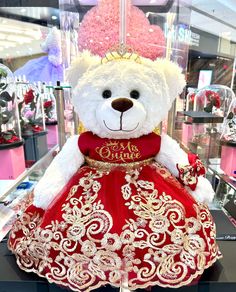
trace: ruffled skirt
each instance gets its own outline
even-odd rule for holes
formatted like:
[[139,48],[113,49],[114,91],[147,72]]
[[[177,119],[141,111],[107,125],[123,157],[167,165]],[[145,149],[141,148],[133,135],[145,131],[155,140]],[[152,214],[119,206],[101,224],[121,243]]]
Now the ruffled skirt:
[[125,169],[100,170],[87,166],[82,167],[73,177],[46,211],[31,205],[14,225],[9,238],[9,247],[16,256],[19,267],[28,272],[34,272],[52,282],[69,288],[75,291],[89,291],[106,284],[110,284],[114,286],[125,286],[132,290],[157,285],[164,287],[178,287],[190,284],[194,281],[221,256],[215,239],[216,235],[215,225],[208,209],[205,205],[196,202],[192,197],[172,175],[163,167],[154,162],[153,164],[129,170]]

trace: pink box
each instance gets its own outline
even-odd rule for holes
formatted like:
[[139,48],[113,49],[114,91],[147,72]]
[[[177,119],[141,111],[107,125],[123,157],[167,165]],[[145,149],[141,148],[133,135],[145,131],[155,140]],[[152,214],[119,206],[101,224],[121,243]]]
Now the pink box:
[[9,149],[0,150],[0,179],[5,180],[12,179],[16,179],[19,175],[25,171],[25,165],[24,150],[23,146],[24,145]]
[[192,141],[194,137],[199,135],[204,134],[205,128],[204,129],[204,124],[193,124],[183,123],[182,132],[182,140],[183,144],[187,146],[189,142],[191,142]]
[[47,142],[48,146],[56,146],[54,145],[58,144],[58,126],[56,125],[47,125],[47,132],[48,130],[47,137]]
[[220,166],[221,168],[227,175],[236,177],[236,174],[234,173],[236,170],[236,147],[227,146],[223,145],[225,146],[222,146],[221,157],[221,162]]
[[193,136],[193,125],[191,124],[183,123],[182,130],[182,140],[183,144],[187,146],[189,141],[191,141]]

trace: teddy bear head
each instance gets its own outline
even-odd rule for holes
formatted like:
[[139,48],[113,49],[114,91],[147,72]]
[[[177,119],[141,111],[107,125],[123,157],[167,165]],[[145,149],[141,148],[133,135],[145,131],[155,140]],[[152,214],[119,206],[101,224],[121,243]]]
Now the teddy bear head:
[[181,93],[185,84],[184,76],[181,73],[181,69],[175,64],[164,59],[160,59],[155,61],[140,57],[135,54],[126,54],[120,57],[117,52],[103,58],[91,55],[88,51],[84,51],[72,64],[67,73],[67,78],[73,88],[73,104],[78,115],[86,129],[103,138],[126,139],[139,137],[143,135],[151,133],[160,122],[166,117],[174,99]]

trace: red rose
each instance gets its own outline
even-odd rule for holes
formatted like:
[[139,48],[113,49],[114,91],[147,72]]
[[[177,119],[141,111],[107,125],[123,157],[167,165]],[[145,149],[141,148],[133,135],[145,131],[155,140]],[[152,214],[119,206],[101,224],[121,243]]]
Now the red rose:
[[218,93],[214,92],[215,93],[212,93],[211,97],[211,101],[212,101],[214,106],[218,108],[220,108],[221,102],[220,97]]
[[195,93],[190,93],[189,96],[189,102],[193,104],[194,102],[195,97]]
[[20,140],[19,137],[18,137],[15,135],[14,135],[9,139],[5,139],[4,137],[0,137],[0,144],[10,144],[16,142]]
[[220,98],[217,94],[217,96],[215,96],[213,103],[215,107],[220,108],[221,104]]
[[35,126],[32,126],[32,130],[35,132],[39,132],[43,131],[43,128],[37,125],[33,125]]
[[48,101],[44,102],[44,108],[48,108],[52,106],[52,101]]
[[2,137],[0,137],[0,144],[5,144],[5,139]]
[[31,89],[27,91],[24,95],[24,100],[25,104],[27,104],[31,103],[34,99],[34,91]]
[[16,142],[20,140],[17,136],[12,136],[12,138],[8,140],[5,141],[8,143],[8,144]]
[[207,90],[205,93],[207,98],[209,102],[212,102],[215,107],[220,108],[221,103],[220,96],[218,93],[211,90]]

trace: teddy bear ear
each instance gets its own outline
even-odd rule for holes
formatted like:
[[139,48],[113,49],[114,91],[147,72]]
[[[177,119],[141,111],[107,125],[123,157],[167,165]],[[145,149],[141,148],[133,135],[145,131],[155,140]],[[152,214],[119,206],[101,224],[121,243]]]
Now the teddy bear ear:
[[155,63],[157,67],[156,68],[164,73],[164,74],[169,91],[169,96],[171,104],[175,98],[180,94],[182,93],[184,86],[185,88],[186,83],[184,74],[182,74],[182,69],[175,63],[166,59],[156,59]]
[[87,50],[81,52],[78,56],[71,64],[66,71],[66,79],[73,88],[75,88],[78,83],[78,80],[82,77],[84,73],[100,64],[101,63],[101,59],[99,56],[93,55]]

